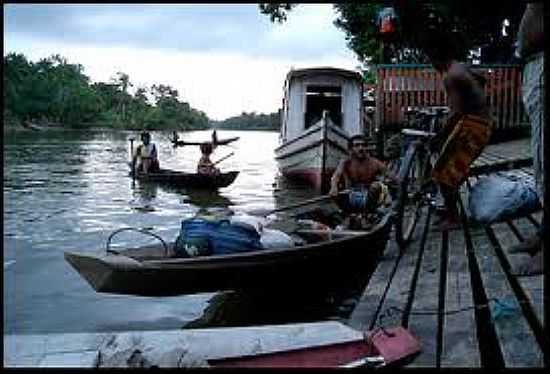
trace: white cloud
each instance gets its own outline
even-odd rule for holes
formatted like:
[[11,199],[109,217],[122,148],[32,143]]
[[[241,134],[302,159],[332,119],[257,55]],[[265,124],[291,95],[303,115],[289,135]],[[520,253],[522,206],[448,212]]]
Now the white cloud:
[[[291,67],[298,68],[317,66],[331,66],[352,69],[358,64],[354,54],[346,48],[343,33],[332,25],[335,15],[331,5],[304,5],[300,4],[290,13],[287,22],[281,25],[269,23],[268,17],[259,13],[256,21],[247,19],[251,24],[239,24],[239,20],[223,21],[224,27],[201,25],[200,20],[190,19],[188,24],[197,26],[196,32],[184,35],[173,35],[173,43],[180,48],[153,48],[151,44],[121,43],[91,44],[72,38],[70,42],[62,38],[43,39],[34,33],[12,33],[8,27],[4,34],[5,52],[22,52],[32,61],[57,53],[67,58],[69,62],[83,64],[86,74],[94,81],[107,81],[119,71],[127,73],[134,86],[149,86],[160,83],[169,85],[178,90],[181,99],[190,103],[192,107],[205,112],[212,119],[222,119],[245,112],[267,113],[276,111],[281,103],[284,78]],[[115,22],[120,13],[94,14],[94,19],[87,20],[85,39],[90,38],[91,30],[100,30]],[[134,15],[129,19],[121,19],[118,23],[137,27],[149,20],[156,25],[165,12],[156,12]],[[226,49],[205,43],[204,48],[186,49],[185,44],[188,39],[201,38],[201,33],[208,29],[209,35],[219,43],[227,42]],[[243,29],[250,30],[247,39],[237,40]],[[267,29],[267,33],[254,34],[258,29],[258,24]],[[144,29],[141,33],[153,33],[156,31]],[[183,18],[180,23],[185,24],[187,20]],[[211,11],[207,17],[213,18]]]

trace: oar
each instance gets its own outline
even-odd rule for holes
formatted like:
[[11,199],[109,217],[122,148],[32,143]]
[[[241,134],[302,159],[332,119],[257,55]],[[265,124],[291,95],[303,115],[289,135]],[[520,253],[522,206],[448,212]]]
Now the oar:
[[234,152],[231,152],[231,153],[223,157],[217,161],[212,164],[215,165],[216,165],[222,161],[234,155]]
[[286,206],[271,210],[264,214],[263,215],[263,216],[267,216],[274,213],[296,208],[304,206],[323,201],[331,199],[337,196],[348,194],[351,190],[344,190],[340,192],[335,196],[329,195],[324,195],[314,198],[295,204]]

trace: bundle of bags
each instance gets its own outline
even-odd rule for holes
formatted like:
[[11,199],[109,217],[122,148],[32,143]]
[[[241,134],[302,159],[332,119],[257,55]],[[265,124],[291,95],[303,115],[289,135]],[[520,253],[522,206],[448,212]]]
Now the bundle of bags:
[[470,217],[479,223],[488,224],[513,219],[530,214],[542,208],[536,192],[534,180],[531,178],[520,177],[516,175],[507,173],[498,173],[500,174],[483,177],[472,187],[469,196],[469,204]]
[[189,257],[239,253],[264,249],[283,248],[293,247],[294,243],[290,236],[279,230],[265,228],[267,222],[265,218],[242,214],[219,217],[214,215],[200,214],[182,221],[180,232],[174,246],[174,252],[179,257]]

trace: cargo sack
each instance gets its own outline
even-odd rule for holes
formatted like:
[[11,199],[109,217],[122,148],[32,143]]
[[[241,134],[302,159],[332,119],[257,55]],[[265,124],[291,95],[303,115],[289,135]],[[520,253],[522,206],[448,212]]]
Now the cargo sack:
[[494,175],[480,178],[470,191],[468,204],[471,218],[480,223],[486,224],[504,221],[521,217],[541,209],[540,201],[538,199],[533,179],[504,173],[499,175]]
[[244,252],[262,249],[259,233],[252,226],[236,223],[231,223],[228,219],[210,220],[198,217],[182,220],[181,230],[174,247],[174,251],[178,257],[185,257],[226,254]]

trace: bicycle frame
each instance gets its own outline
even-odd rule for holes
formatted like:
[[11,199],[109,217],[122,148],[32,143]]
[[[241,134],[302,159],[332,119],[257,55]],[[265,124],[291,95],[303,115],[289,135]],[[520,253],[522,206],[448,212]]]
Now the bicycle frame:
[[432,161],[434,154],[429,147],[429,140],[436,135],[433,131],[439,123],[439,119],[443,111],[434,113],[424,113],[421,118],[423,127],[429,131],[402,129],[403,140],[399,173],[400,185],[398,197],[394,205],[396,240],[402,249],[406,247],[410,241],[423,207],[435,204],[435,185],[431,180]]

